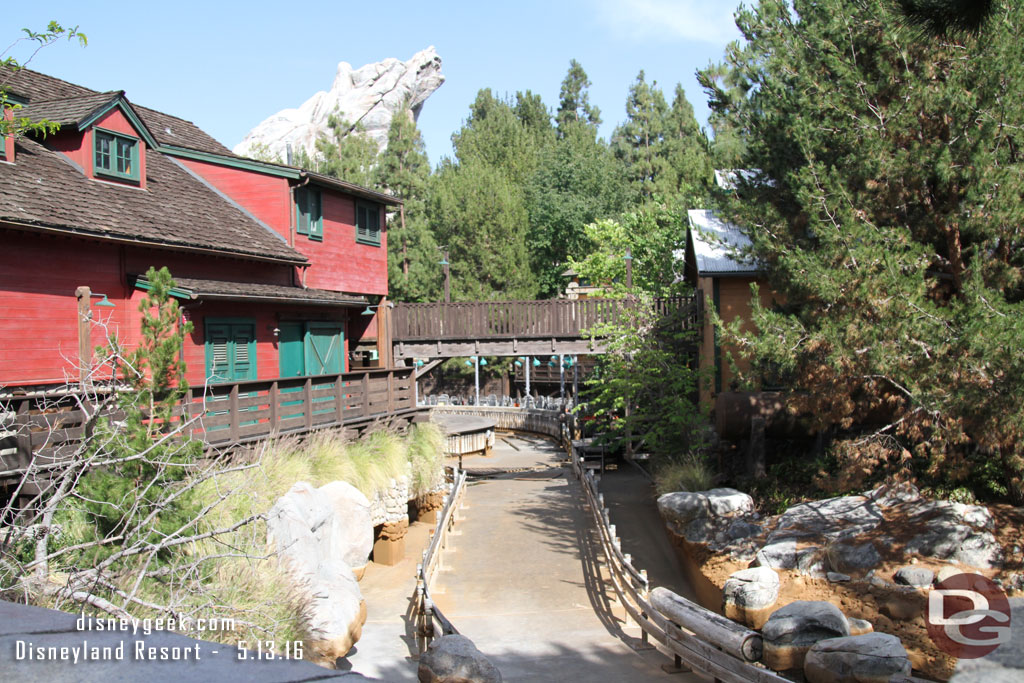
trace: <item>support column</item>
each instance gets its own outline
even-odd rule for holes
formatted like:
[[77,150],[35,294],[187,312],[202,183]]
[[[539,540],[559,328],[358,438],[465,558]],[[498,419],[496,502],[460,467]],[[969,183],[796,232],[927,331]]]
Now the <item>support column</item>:
[[79,382],[84,385],[88,377],[90,364],[92,356],[91,341],[91,328],[90,324],[92,316],[90,303],[91,299],[91,289],[87,286],[80,286],[75,290],[78,306],[77,312],[78,320],[78,352]]
[[391,303],[384,297],[378,306],[376,318],[377,324],[377,348],[380,367],[387,368],[393,367],[394,363],[393,354],[393,338],[392,315]]

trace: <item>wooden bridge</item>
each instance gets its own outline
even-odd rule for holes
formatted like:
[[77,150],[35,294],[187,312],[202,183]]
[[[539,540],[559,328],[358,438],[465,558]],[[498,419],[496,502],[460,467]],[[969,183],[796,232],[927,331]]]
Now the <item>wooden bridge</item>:
[[[395,360],[419,358],[445,358],[478,355],[503,356],[557,354],[586,354],[601,353],[606,349],[607,338],[600,335],[602,326],[610,324],[627,324],[639,314],[637,299],[613,299],[589,298],[572,300],[503,301],[397,304],[392,312],[393,347]],[[654,299],[654,311],[657,316],[678,319],[685,329],[699,329],[703,313],[703,301],[699,291],[696,295]]]

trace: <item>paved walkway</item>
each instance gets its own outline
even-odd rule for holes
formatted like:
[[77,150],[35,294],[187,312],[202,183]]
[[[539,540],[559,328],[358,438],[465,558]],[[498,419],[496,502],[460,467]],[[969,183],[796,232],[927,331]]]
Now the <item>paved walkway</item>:
[[[493,458],[465,458],[467,470],[513,469],[517,472],[471,482],[455,537],[444,559],[445,570],[438,575],[433,595],[442,612],[493,661],[506,681],[643,681],[667,677],[660,667],[671,660],[655,649],[636,651],[629,645],[638,643],[639,629],[623,627],[624,610],[614,603],[614,589],[601,567],[600,547],[580,487],[559,448],[541,439],[510,437],[498,441]],[[638,473],[634,478],[623,472],[612,496],[623,505],[616,521],[623,532],[638,530],[639,544],[657,543],[661,549],[632,552],[651,576],[671,577],[674,558],[661,531],[661,542],[651,528],[662,530],[661,521],[650,518],[651,499],[642,495],[648,484]],[[673,683],[701,679],[689,674],[672,678]],[[665,584],[680,588],[678,577]],[[608,473],[605,481],[611,481],[617,473]]]

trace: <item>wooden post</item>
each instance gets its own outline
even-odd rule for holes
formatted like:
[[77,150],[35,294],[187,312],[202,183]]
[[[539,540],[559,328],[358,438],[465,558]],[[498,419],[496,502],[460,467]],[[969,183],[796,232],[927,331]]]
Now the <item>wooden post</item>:
[[377,308],[377,344],[378,356],[380,367],[388,368],[393,366],[393,336],[391,303],[383,298]]
[[79,286],[75,292],[78,302],[78,350],[79,382],[84,385],[88,377],[90,363],[92,355],[90,325],[92,315],[90,306],[91,292],[89,286]]
[[387,413],[390,414],[394,413],[394,394],[395,390],[394,383],[394,369],[389,369],[387,373]]
[[239,391],[237,383],[231,387],[229,402],[230,420],[230,437],[233,442],[239,441]]
[[335,402],[336,422],[340,424],[343,419],[344,398],[343,379],[343,375],[339,374],[336,378],[335,383]]
[[270,421],[270,429],[271,433],[277,432],[279,428],[279,392],[278,383],[275,379],[271,384],[268,394]]
[[362,408],[361,417],[368,417],[370,413],[369,398],[369,371],[364,371],[361,382],[362,390]]
[[311,377],[306,377],[304,384],[304,400],[304,407],[305,427],[307,431],[311,430],[313,425],[312,419],[313,419],[312,383]]

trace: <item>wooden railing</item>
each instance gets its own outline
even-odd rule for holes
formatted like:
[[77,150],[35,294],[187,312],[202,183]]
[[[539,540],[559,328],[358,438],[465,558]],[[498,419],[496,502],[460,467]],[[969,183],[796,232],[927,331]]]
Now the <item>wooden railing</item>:
[[274,434],[305,432],[319,427],[348,425],[377,417],[393,415],[416,409],[413,367],[364,370],[341,374],[258,380],[216,384],[190,389],[186,404],[192,414],[206,413],[192,430],[192,436],[212,445],[252,441]]
[[467,474],[464,470],[450,470],[451,488],[445,499],[445,504],[434,531],[429,547],[424,551],[422,561],[417,567],[415,593],[413,597],[414,618],[420,655],[425,651],[439,630],[442,635],[458,634],[457,630],[434,603],[430,594],[430,587],[436,574],[442,567],[442,554],[448,543],[448,535],[456,522],[456,514],[462,503],[462,498],[466,488]]
[[[392,314],[394,340],[398,342],[456,340],[578,338],[599,325],[626,321],[628,313],[636,307],[636,300],[588,298],[573,300],[499,301],[437,303],[397,303]],[[699,320],[701,300],[698,295],[655,299],[654,312],[660,316],[683,310],[685,325]]]
[[[352,425],[382,417],[399,415],[416,410],[414,368],[364,369],[342,374],[231,382],[191,388],[176,414],[175,421],[185,421],[184,431],[211,446],[250,442],[276,434],[299,433],[322,427]],[[109,390],[86,398],[72,392],[62,395],[18,396],[0,400],[0,479],[17,476],[31,469],[40,473],[60,469],[79,449],[90,423],[100,416],[116,421],[124,417],[116,407],[116,396]]]

